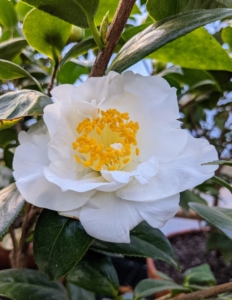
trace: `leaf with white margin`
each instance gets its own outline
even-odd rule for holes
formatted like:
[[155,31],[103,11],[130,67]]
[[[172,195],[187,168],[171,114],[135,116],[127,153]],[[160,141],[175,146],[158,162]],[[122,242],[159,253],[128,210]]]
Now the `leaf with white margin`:
[[0,236],[2,236],[13,222],[21,210],[25,202],[23,198],[19,192],[14,182],[12,184],[5,188],[0,191]]

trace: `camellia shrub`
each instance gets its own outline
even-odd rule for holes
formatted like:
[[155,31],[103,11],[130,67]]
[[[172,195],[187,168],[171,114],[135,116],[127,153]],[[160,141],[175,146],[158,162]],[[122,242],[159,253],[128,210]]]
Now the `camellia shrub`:
[[[9,269],[0,271],[0,296],[18,300],[93,300],[100,296],[109,299],[144,299],[159,292],[168,291],[164,299],[179,297],[178,299],[231,299],[232,283],[216,286],[216,281],[207,263],[184,272],[183,284],[179,285],[166,275],[159,272],[159,279],[146,279],[138,283],[133,292],[128,295],[125,289],[120,288],[117,274],[111,260],[112,255],[136,256],[162,260],[178,269],[179,265],[174,250],[160,229],[170,219],[176,216],[205,220],[214,230],[207,248],[220,248],[228,263],[232,258],[231,246],[232,232],[232,209],[219,207],[222,189],[231,192],[232,122],[231,112],[232,66],[231,56],[232,38],[232,1],[160,0],[135,1],[131,0],[22,0],[0,0],[0,161],[0,217],[1,250],[8,249]],[[30,261],[33,256],[38,270],[30,270]],[[205,200],[210,198],[212,206]]]

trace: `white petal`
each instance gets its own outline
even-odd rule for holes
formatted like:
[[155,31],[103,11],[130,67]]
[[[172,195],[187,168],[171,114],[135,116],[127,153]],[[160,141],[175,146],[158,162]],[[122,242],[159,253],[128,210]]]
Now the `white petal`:
[[155,176],[158,171],[158,160],[156,157],[152,157],[146,161],[142,163],[136,164],[135,168],[133,170],[129,171],[111,171],[105,170],[101,171],[102,176],[109,182],[115,181],[121,183],[129,183],[132,178],[136,178],[139,183],[142,184],[148,183],[151,178]]
[[130,230],[140,223],[142,219],[137,210],[132,206],[130,201],[125,201],[119,198],[113,193],[107,193],[97,192],[93,197],[86,205],[81,208],[80,214],[76,214],[75,211],[70,212],[70,216],[79,216],[81,222],[84,228],[88,234],[98,239],[110,242],[125,243],[130,243],[130,238],[129,234]]
[[55,102],[64,101],[70,101],[72,98],[72,94],[74,94],[77,88],[74,86],[70,84],[64,84],[59,86],[58,86],[53,89],[52,90],[51,92],[53,101]]
[[87,174],[91,176],[81,178],[77,180],[78,179],[72,179],[63,177],[62,178],[60,174],[57,175],[54,171],[56,169],[49,167],[44,167],[43,171],[44,173],[45,178],[49,181],[57,185],[61,188],[62,191],[66,191],[70,190],[82,193],[89,191],[96,190],[106,191],[109,192],[114,191],[120,188],[125,185],[120,183],[114,182],[107,182],[103,177],[99,175],[99,173],[94,171],[89,174]]
[[214,175],[214,171],[219,167],[214,165],[209,165],[205,166],[201,164],[219,159],[217,153],[214,147],[210,145],[205,139],[196,139],[188,135],[188,142],[177,158],[167,163],[160,163],[158,173],[152,178],[148,184],[140,185],[134,179],[126,186],[117,191],[116,192],[118,196],[124,199],[138,201],[144,200],[149,201],[165,198],[200,184]]
[[154,228],[158,228],[163,227],[166,222],[170,219],[175,216],[179,209],[179,194],[177,194],[166,198],[154,201],[144,202],[133,202],[134,207],[138,210],[142,218]]
[[27,201],[39,207],[47,208],[53,210],[68,210],[76,208],[83,205],[93,194],[93,192],[78,194],[74,192],[70,191],[63,193],[59,187],[46,180],[43,174],[43,167],[49,164],[49,160],[47,156],[47,151],[48,135],[43,134],[35,135],[29,135],[25,133],[23,134],[26,138],[27,142],[24,142],[16,148],[13,164],[14,172],[13,174],[16,180],[16,184],[20,192],[25,199]]

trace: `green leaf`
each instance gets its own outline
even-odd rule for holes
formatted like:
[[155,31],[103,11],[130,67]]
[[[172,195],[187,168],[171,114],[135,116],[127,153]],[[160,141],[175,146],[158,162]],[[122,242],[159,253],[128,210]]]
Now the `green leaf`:
[[13,222],[22,208],[25,202],[23,198],[20,194],[15,184],[13,182],[12,184],[5,188],[0,191],[0,237],[5,233],[8,228]]
[[226,264],[228,264],[231,260],[232,262],[232,253],[231,248],[232,250],[232,240],[223,234],[222,234],[219,232],[212,232],[207,238],[206,245],[207,251],[212,250],[220,250],[221,253]]
[[232,9],[228,9],[224,8],[226,9],[197,10],[180,14],[166,19],[156,23],[148,27],[140,33],[136,35],[127,42],[118,53],[111,65],[109,69],[114,71],[121,72],[142,59],[161,47],[174,40],[192,31],[197,28],[219,19],[229,18],[232,17]]
[[[162,62],[171,62],[174,64],[179,65],[183,67],[196,69],[209,70],[225,70],[232,71],[232,62],[230,58],[227,53],[215,39],[203,28],[199,28],[190,33],[171,42],[162,47],[150,55],[149,54],[149,58],[155,59]],[[193,47],[189,47],[189,45],[196,45]]]
[[170,16],[179,14],[180,13],[192,10],[201,9],[211,9],[224,7],[228,6],[222,1],[210,0],[198,1],[200,0],[164,0],[166,1],[158,0],[147,0],[147,5],[146,3],[148,14],[149,12],[150,17],[157,21]]
[[59,283],[51,282],[45,274],[35,270],[23,269],[11,269],[7,270],[0,271],[0,295],[6,297],[10,298],[14,300],[25,300],[28,294],[28,299],[45,300],[68,300],[66,291],[63,286]]
[[88,249],[93,239],[84,230],[80,222],[77,220],[60,216],[57,212],[44,209],[39,218],[35,229],[34,242],[34,253],[36,262],[40,270],[48,274],[51,279],[55,280],[67,274],[82,258]]
[[213,181],[226,188],[232,193],[232,186],[228,183],[222,179],[216,176],[214,176],[210,179]]
[[184,274],[184,284],[185,286],[191,284],[203,284],[214,285],[216,284],[216,280],[208,264],[204,264],[187,270]]
[[232,48],[232,27],[228,26],[228,27],[222,29],[221,33],[221,37],[223,41],[224,42],[228,44],[231,50]]
[[0,24],[9,29],[13,28],[17,23],[17,16],[14,8],[13,1],[4,0],[0,0],[0,8],[1,6],[0,13]]
[[[119,3],[119,0],[100,0],[97,12],[95,18],[96,25],[99,26],[101,23],[103,18],[107,12],[108,10],[109,12],[109,22],[111,22],[113,18]],[[135,4],[132,10],[131,14],[141,13],[137,5]]]
[[232,161],[220,160],[216,160],[218,161],[214,161],[207,163],[201,165],[223,165],[232,166]]
[[38,87],[41,92],[42,90],[42,89],[38,81],[32,76],[28,72],[18,65],[12,62],[6,60],[0,59],[0,79],[9,80],[18,78],[27,77],[34,81],[35,83]]
[[80,262],[70,272],[67,277],[67,281],[72,283],[87,290],[91,291],[97,294],[105,296],[116,296],[118,293],[119,284],[117,274],[109,256],[94,252],[88,252]]
[[22,52],[22,51],[27,45],[27,41],[23,38],[14,38],[2,43],[0,43],[0,59],[8,60],[12,60],[13,59]]
[[[23,24],[23,31],[26,38],[29,44],[38,51],[46,55],[57,63],[59,62],[59,58],[62,51],[68,39],[72,29],[72,25],[62,20],[47,13],[41,11],[37,9],[33,9],[26,17]],[[43,20],[43,22],[38,23],[38,20]]]
[[149,279],[145,279],[141,281],[140,281],[136,287],[135,288],[134,292],[134,296],[133,300],[138,300],[149,296],[155,293],[163,291],[170,290],[182,292],[187,292],[191,291],[187,288],[179,285],[175,283],[170,281],[160,280]]
[[23,21],[23,20],[27,14],[28,12],[32,10],[32,7],[26,4],[21,1],[18,1],[15,6],[15,9],[19,20],[22,21]]
[[22,1],[41,10],[59,18],[74,25],[85,28],[89,27],[87,17],[87,15],[92,18],[93,18],[97,10],[99,4],[99,0],[64,0],[24,0]]
[[0,138],[0,148],[5,148],[9,143],[13,141],[17,141],[17,135],[18,135],[16,131],[12,129],[7,129],[2,132],[1,131]]
[[131,241],[130,244],[120,243],[111,243],[95,240],[92,245],[93,249],[103,251],[109,253],[113,253],[131,256],[150,257],[154,259],[158,259],[163,260],[167,262],[177,268],[178,268],[178,263],[175,256],[173,249],[168,240],[161,231],[152,227],[145,222],[142,222],[131,231],[130,236]]
[[181,193],[180,194],[180,205],[185,212],[188,212],[189,208],[189,205],[188,205],[190,202],[199,203],[206,205],[207,205],[207,201],[203,199],[197,194],[191,191],[185,191]]
[[219,229],[227,236],[231,239],[232,239],[232,209],[226,209],[218,207],[209,207],[201,204],[195,203],[189,203],[189,206],[198,214],[208,222]]
[[57,78],[59,83],[63,84],[67,83],[72,84],[74,84],[77,79],[83,74],[88,74],[90,70],[90,66],[92,65],[85,64],[85,62],[80,61],[72,59],[74,60],[70,61],[64,65],[58,73]]
[[66,285],[69,297],[69,300],[95,300],[95,298],[94,293],[91,292],[77,286],[71,283],[67,282],[67,285]]
[[10,92],[0,96],[0,130],[1,130],[14,125],[23,117],[28,116],[37,116],[43,114],[43,110],[46,105],[53,103],[51,99],[47,96],[37,91],[27,90],[19,90],[21,91]]
[[88,52],[88,50],[93,49],[97,49],[97,47],[96,43],[93,38],[88,38],[79,43],[75,45],[69,50],[61,61],[60,64],[60,68],[66,63],[72,59],[73,58],[75,58]]

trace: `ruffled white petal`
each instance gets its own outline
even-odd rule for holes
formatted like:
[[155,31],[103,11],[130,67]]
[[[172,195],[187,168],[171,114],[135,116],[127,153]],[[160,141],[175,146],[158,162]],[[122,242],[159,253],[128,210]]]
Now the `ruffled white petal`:
[[130,171],[128,169],[123,171],[111,171],[105,170],[101,171],[102,176],[109,182],[115,181],[120,183],[124,183],[126,184],[130,182],[132,178],[135,178],[140,184],[144,184],[148,183],[151,178],[155,176],[158,171],[158,160],[156,157],[152,157],[146,161],[142,163],[136,164],[134,169]]
[[208,162],[217,160],[218,156],[214,147],[210,145],[205,139],[196,139],[189,135],[188,136],[188,141],[177,158],[167,163],[160,163],[158,173],[152,178],[148,184],[140,185],[134,180],[133,180],[126,186],[116,192],[118,196],[124,199],[136,201],[142,201],[140,200],[150,201],[171,196],[187,189],[192,188],[210,178],[214,175],[214,172],[219,166],[211,165],[204,166],[203,164]]
[[66,84],[55,87],[51,92],[52,98],[55,103],[60,101],[64,101],[67,102],[72,100],[72,95],[76,93],[75,92],[77,88],[74,86],[69,84]]
[[88,199],[93,195],[95,191],[84,193],[77,193],[70,191],[63,193],[59,187],[46,180],[43,174],[43,167],[49,164],[49,160],[47,154],[49,138],[47,134],[41,134],[44,131],[38,130],[39,135],[35,134],[31,135],[24,132],[20,133],[20,137],[21,145],[16,149],[13,164],[14,173],[13,174],[16,180],[16,184],[20,192],[25,199],[27,201],[39,207],[42,207],[54,210],[68,210],[80,207],[85,204]]
[[125,243],[130,243],[130,238],[129,234],[130,230],[140,223],[142,219],[138,211],[133,206],[129,201],[125,201],[119,198],[113,193],[107,193],[97,192],[92,199],[88,201],[88,203],[79,210],[75,211],[65,212],[66,217],[68,214],[72,217],[78,217],[87,233],[92,236],[98,239],[110,242]]

